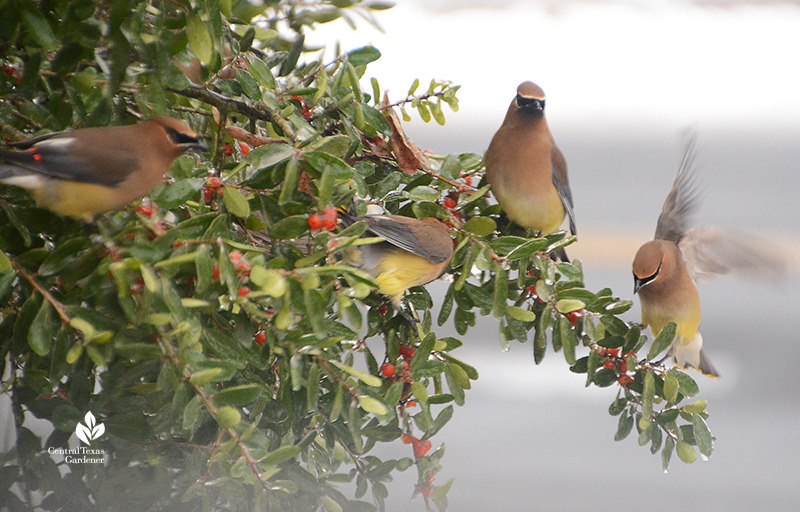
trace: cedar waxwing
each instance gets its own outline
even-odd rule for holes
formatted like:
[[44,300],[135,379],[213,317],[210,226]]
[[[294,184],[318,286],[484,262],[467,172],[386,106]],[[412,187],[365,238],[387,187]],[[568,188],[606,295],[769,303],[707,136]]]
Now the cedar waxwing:
[[673,356],[680,367],[692,366],[707,376],[720,377],[710,362],[703,349],[703,339],[698,330],[701,318],[701,307],[695,281],[700,278],[732,272],[756,274],[762,277],[778,278],[789,270],[789,260],[768,243],[754,244],[752,236],[735,236],[712,227],[688,229],[689,216],[698,206],[695,169],[693,165],[693,140],[687,148],[671,190],[664,204],[658,220],[654,239],[641,246],[633,261],[634,292],[640,296],[643,325],[649,326],[653,337],[657,336],[666,324],[674,321],[677,326],[676,336],[668,352],[668,357]]
[[571,233],[576,234],[572,195],[569,185],[565,158],[554,142],[545,117],[545,95],[542,89],[529,80],[518,86],[516,98],[511,102],[503,123],[494,136],[485,155],[486,178],[498,202],[511,220],[524,228],[544,234],[558,230],[567,214]]
[[400,299],[408,288],[429,283],[439,277],[451,260],[453,253],[453,246],[448,227],[442,222],[434,218],[416,219],[402,216],[388,215],[369,215],[357,217],[345,212],[342,216],[343,224],[349,225],[357,221],[366,221],[369,227],[364,236],[378,236],[386,241],[349,248],[345,258],[346,263],[367,271],[380,285],[379,291],[390,298],[395,306],[399,309]]
[[171,117],[156,117],[136,125],[101,128],[89,128],[44,135],[13,145],[24,150],[0,153],[0,182],[29,189],[38,203],[60,215],[78,218],[90,218],[95,214],[118,209],[144,196],[158,183],[176,158],[186,151],[208,151],[207,146],[200,141],[195,133],[182,122]]

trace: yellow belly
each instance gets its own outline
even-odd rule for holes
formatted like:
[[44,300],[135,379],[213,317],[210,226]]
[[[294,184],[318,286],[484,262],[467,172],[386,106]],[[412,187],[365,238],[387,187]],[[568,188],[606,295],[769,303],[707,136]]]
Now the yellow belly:
[[119,190],[95,184],[77,183],[58,180],[51,180],[34,191],[34,197],[38,203],[62,216],[77,218],[91,217],[92,215],[121,208],[129,202],[127,197],[119,198],[122,194]]
[[665,325],[671,322],[675,322],[677,327],[676,336],[682,343],[688,343],[693,339],[698,330],[701,318],[701,311],[699,303],[694,307],[688,304],[676,310],[668,311],[648,305],[643,300],[641,304],[642,312],[642,323],[650,328],[651,332],[654,337],[658,335]]
[[501,206],[511,220],[517,224],[527,229],[545,234],[558,230],[562,225],[565,215],[565,211],[559,195],[555,187],[551,185],[544,194],[534,195],[523,190],[514,188],[510,189],[502,187],[493,188],[493,192]]
[[393,302],[399,302],[404,292],[409,288],[426,284],[439,276],[441,270],[440,265],[435,264],[424,258],[399,249],[383,257],[374,271],[375,279],[380,285],[380,293],[389,296]]

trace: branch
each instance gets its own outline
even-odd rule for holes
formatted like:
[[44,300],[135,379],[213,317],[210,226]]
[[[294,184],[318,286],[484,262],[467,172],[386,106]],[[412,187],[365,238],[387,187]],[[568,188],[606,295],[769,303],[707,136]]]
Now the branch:
[[237,112],[250,118],[258,119],[270,122],[278,126],[291,141],[296,141],[296,135],[293,129],[286,119],[283,118],[278,111],[272,109],[262,102],[255,102],[247,99],[239,100],[233,99],[223,95],[196,85],[191,85],[187,88],[183,89],[166,88],[171,92],[186,97],[200,100],[219,109],[224,110]]
[[21,266],[13,258],[9,258],[16,273],[30,283],[33,288],[39,293],[55,308],[64,324],[69,324],[71,319],[66,313],[66,309],[63,304],[53,297],[51,293],[45,289]]

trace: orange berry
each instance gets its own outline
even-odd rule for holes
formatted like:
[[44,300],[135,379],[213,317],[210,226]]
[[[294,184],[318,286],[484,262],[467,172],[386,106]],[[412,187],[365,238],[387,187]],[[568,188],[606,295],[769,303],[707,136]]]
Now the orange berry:
[[308,219],[308,224],[310,229],[314,231],[322,230],[323,224],[323,219],[317,214],[312,214]]
[[248,145],[242,142],[239,145],[241,151],[243,155],[244,156],[245,156],[249,153],[250,149]]
[[395,365],[391,363],[387,363],[383,364],[380,370],[381,373],[384,377],[389,378],[393,377],[395,373]]
[[266,339],[266,333],[262,330],[263,331],[259,331],[255,334],[254,339],[255,343],[259,345],[260,346],[262,346]]
[[417,457],[424,457],[429,451],[431,447],[431,443],[428,439],[424,441],[420,441],[414,445],[414,452]]
[[619,376],[617,380],[618,380],[619,384],[625,387],[634,381],[634,378],[626,374],[624,374]]
[[232,147],[229,143],[225,143],[224,148],[224,154],[226,157],[230,157],[233,155],[233,151]]
[[240,297],[244,297],[249,294],[251,290],[247,287],[240,287],[238,290],[238,294]]
[[456,201],[453,199],[449,197],[445,197],[443,201],[445,208],[452,209],[456,207]]
[[603,367],[609,369],[614,369],[614,362],[610,360],[608,360],[604,362]]
[[401,435],[401,441],[405,444],[410,444],[415,440],[411,434],[407,433],[405,433]]
[[619,357],[619,349],[607,349],[607,354],[610,356],[615,357]]
[[399,352],[403,357],[407,359],[411,359],[413,358],[415,353],[415,349],[412,347],[407,345],[403,345],[401,344],[399,348]]

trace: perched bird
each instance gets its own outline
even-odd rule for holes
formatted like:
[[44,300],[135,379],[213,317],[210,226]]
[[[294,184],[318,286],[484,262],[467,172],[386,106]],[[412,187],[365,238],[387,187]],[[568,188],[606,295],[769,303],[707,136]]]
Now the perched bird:
[[453,253],[452,239],[447,226],[442,222],[434,218],[416,219],[402,216],[388,215],[369,215],[357,217],[351,212],[345,212],[342,216],[343,224],[348,225],[358,221],[365,221],[369,227],[364,236],[382,237],[384,241],[349,248],[345,258],[346,263],[365,270],[381,285],[379,291],[391,299],[395,307],[399,309],[400,300],[406,290],[412,287],[429,283],[439,277],[451,260]]
[[680,367],[691,366],[707,376],[719,377],[718,373],[703,350],[703,339],[698,330],[701,319],[701,306],[696,284],[697,279],[733,272],[754,275],[763,278],[778,278],[786,274],[789,268],[789,259],[770,242],[755,243],[752,236],[735,235],[710,227],[688,229],[689,217],[698,205],[698,199],[694,161],[694,141],[690,141],[673,184],[658,220],[654,239],[641,246],[633,261],[634,292],[641,298],[642,324],[649,327],[654,338],[669,322],[675,322],[677,327],[676,337],[669,349],[668,357],[673,356]]
[[568,181],[566,160],[554,141],[545,117],[545,95],[542,88],[527,80],[518,87],[516,96],[509,106],[504,121],[492,139],[485,156],[486,177],[498,202],[511,220],[526,229],[545,234],[558,230],[562,225],[565,215],[569,218],[570,231],[574,236],[576,230],[572,196]]
[[101,128],[88,128],[45,135],[12,145],[24,151],[0,152],[0,182],[29,189],[38,203],[60,215],[76,218],[90,218],[95,214],[118,209],[144,196],[158,183],[176,158],[187,151],[203,152],[208,150],[195,133],[181,121],[168,117],[155,117],[136,125]]

